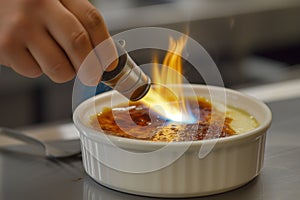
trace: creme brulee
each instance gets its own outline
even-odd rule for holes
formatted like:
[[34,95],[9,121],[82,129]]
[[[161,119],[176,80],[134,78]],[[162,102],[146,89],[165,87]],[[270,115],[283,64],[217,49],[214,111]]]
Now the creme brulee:
[[[196,122],[185,124],[166,122],[165,118],[156,113],[152,113],[147,106],[139,102],[132,102],[126,106],[121,104],[112,108],[106,108],[95,116],[91,116],[91,126],[96,129],[104,131],[104,133],[117,136],[129,138],[164,142],[187,141],[193,141],[223,137],[225,137],[249,131],[255,128],[259,125],[255,118],[245,111],[229,106],[226,107],[225,116],[224,118],[224,106],[216,105],[213,110],[211,103],[206,99],[202,98],[198,98],[198,100],[190,100],[191,109],[192,114],[196,117]],[[212,110],[215,113],[212,115]]]

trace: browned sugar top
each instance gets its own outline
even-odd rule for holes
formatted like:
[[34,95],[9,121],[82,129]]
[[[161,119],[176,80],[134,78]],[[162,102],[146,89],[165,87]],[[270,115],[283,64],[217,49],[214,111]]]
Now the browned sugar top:
[[[113,108],[105,108],[101,113],[91,117],[91,124],[93,128],[104,131],[107,134],[123,137],[137,139],[155,141],[171,142],[180,141],[192,141],[222,137],[230,136],[236,133],[230,126],[232,119],[227,117],[226,117],[224,122],[223,113],[214,110],[214,121],[212,121],[212,105],[205,99],[200,98],[197,100],[190,100],[191,110],[196,119],[197,123],[187,124],[179,124],[167,122],[164,118],[156,113],[149,112],[149,107],[139,102],[132,102],[128,105],[120,105]],[[218,117],[223,120],[218,121]]]

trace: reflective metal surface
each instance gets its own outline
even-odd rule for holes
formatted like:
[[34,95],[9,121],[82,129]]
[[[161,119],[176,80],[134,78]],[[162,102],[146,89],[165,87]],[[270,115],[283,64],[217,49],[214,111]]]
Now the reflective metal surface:
[[[53,158],[55,159],[60,158],[64,158],[79,155],[81,152],[79,139],[71,140],[59,140],[60,145],[59,146],[55,145],[51,145],[49,142],[43,141],[17,130],[11,129],[4,127],[0,127],[0,136],[4,135],[5,136],[24,143],[27,145],[21,145],[19,150],[17,145],[16,149],[11,149],[9,150],[17,152],[25,154],[24,153],[31,155],[40,156],[47,158]],[[7,149],[13,145],[7,146],[9,145],[3,146],[0,145],[0,149],[1,151],[4,147],[6,151]],[[73,148],[65,148],[71,146]],[[37,148],[32,148],[30,147],[35,147]],[[28,148],[29,144],[30,148]]]

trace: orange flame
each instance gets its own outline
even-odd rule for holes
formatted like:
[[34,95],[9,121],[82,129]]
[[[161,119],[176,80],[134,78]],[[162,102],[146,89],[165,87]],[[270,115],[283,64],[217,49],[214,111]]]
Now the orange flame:
[[177,41],[172,38],[169,39],[169,48],[167,53],[164,59],[162,68],[159,68],[158,62],[157,58],[154,58],[154,61],[152,81],[155,84],[141,101],[150,107],[154,111],[168,119],[175,122],[183,122],[187,121],[191,122],[192,118],[188,111],[187,105],[186,105],[181,87],[168,88],[168,85],[179,84],[183,84],[182,69],[182,61],[181,57],[182,53],[187,41],[187,36],[183,37],[180,37]]

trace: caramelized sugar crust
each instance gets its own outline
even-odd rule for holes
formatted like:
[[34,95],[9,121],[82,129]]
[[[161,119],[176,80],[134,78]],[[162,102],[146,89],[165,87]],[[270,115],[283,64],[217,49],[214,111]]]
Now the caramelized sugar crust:
[[91,126],[96,129],[104,131],[107,134],[128,138],[164,142],[189,141],[193,141],[223,137],[234,135],[235,131],[230,126],[232,119],[228,117],[224,117],[224,113],[214,110],[214,114],[212,119],[212,105],[205,99],[200,98],[196,100],[190,100],[191,111],[196,118],[197,123],[186,124],[172,123],[156,113],[152,112],[146,105],[139,102],[132,102],[128,105],[120,105],[113,108],[105,108],[101,113],[91,117]]

